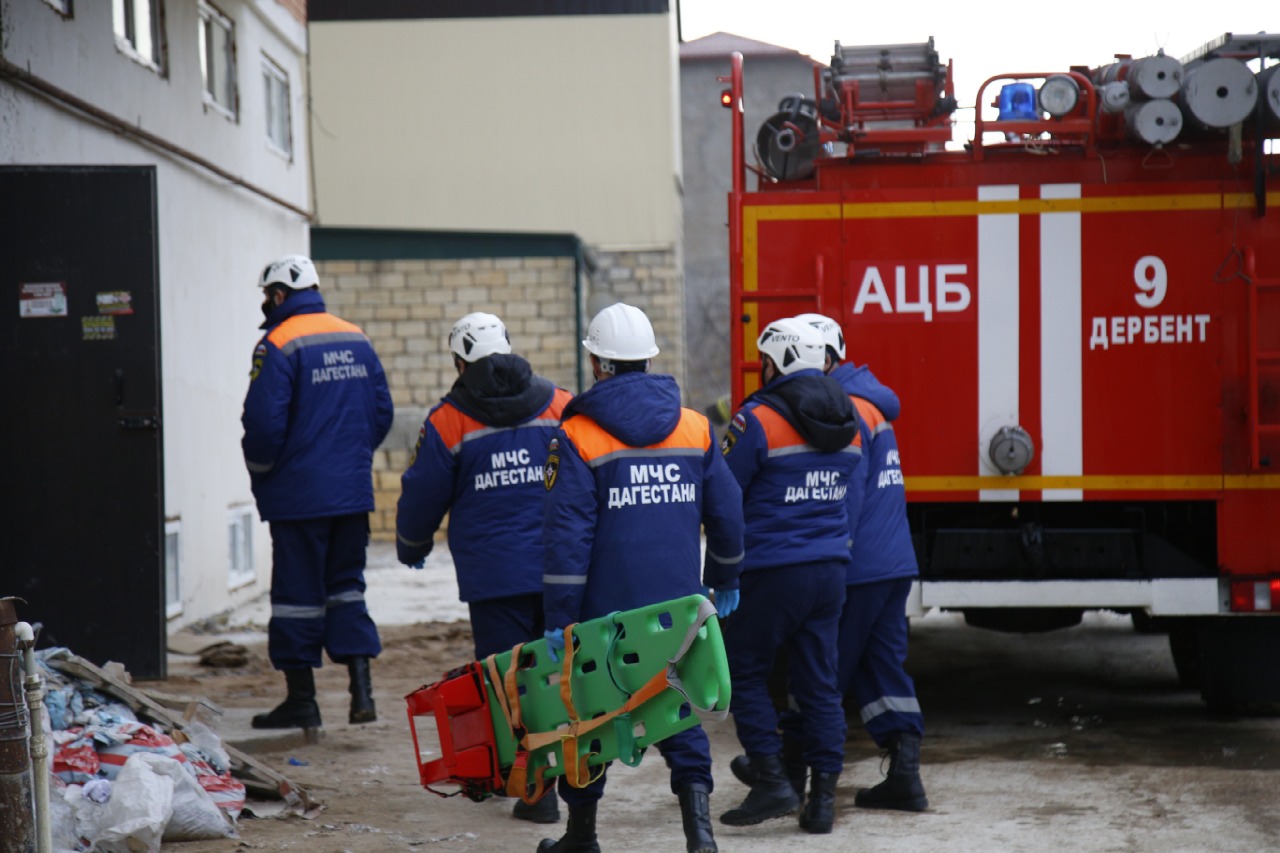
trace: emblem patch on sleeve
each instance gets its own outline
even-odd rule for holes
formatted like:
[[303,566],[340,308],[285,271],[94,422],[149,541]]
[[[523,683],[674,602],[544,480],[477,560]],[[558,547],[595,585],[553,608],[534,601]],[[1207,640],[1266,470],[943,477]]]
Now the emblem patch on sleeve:
[[256,380],[261,371],[267,351],[265,342],[259,342],[255,348],[253,354],[253,360],[250,375],[251,381]]
[[739,437],[746,432],[747,424],[744,412],[739,411],[732,418],[726,432],[721,441],[721,448],[722,454],[727,455],[732,449]]
[[736,441],[737,437],[735,433],[731,431],[725,433],[721,441],[721,447],[722,455],[726,455],[730,452]]

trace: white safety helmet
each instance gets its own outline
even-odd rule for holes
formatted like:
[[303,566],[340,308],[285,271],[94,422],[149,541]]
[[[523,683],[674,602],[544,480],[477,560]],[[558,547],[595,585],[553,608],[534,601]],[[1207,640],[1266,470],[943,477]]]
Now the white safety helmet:
[[769,323],[758,338],[757,345],[761,353],[770,357],[782,375],[788,375],[803,369],[823,369],[826,355],[823,337],[816,327],[796,318],[782,318]]
[[615,303],[599,312],[590,322],[586,338],[582,343],[586,350],[604,361],[643,361],[657,355],[659,351],[651,323],[643,311],[636,307],[622,303]]
[[260,275],[259,286],[264,289],[273,285],[280,285],[293,290],[304,290],[319,284],[318,274],[311,259],[301,255],[290,255],[268,264]]
[[504,354],[512,352],[508,332],[501,319],[491,313],[475,312],[460,318],[452,329],[449,338],[450,349],[456,356],[469,363],[493,354]]
[[798,314],[795,319],[808,323],[816,328],[822,335],[825,346],[829,348],[835,353],[837,361],[844,361],[846,354],[846,342],[840,325],[833,319],[824,315],[814,313]]

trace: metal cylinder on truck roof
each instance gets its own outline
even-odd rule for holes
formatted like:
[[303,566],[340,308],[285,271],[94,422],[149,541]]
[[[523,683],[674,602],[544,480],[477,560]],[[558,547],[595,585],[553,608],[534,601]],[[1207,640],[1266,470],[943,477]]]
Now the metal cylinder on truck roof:
[[1179,60],[1162,53],[1134,60],[1129,67],[1124,79],[1129,83],[1131,94],[1149,99],[1170,98],[1178,93],[1184,77],[1184,68]]
[[1129,133],[1135,138],[1153,145],[1169,143],[1176,139],[1183,127],[1183,118],[1179,107],[1167,99],[1159,99],[1136,102],[1130,105],[1125,111],[1125,126]]
[[1180,61],[1163,53],[1134,60],[1126,59],[1095,69],[1090,76],[1097,86],[1125,82],[1129,89],[1129,95],[1132,100],[1150,100],[1173,97],[1180,89],[1184,71]]
[[1128,67],[1132,62],[1132,58],[1125,58],[1113,63],[1096,68],[1090,74],[1092,81],[1099,86],[1110,83],[1123,82]]
[[1242,122],[1252,114],[1257,101],[1258,83],[1253,74],[1244,63],[1232,58],[1220,57],[1189,67],[1184,76],[1179,103],[1193,121],[1207,128],[1226,128]]
[[1097,89],[1100,103],[1104,111],[1110,113],[1121,113],[1133,102],[1127,81],[1116,81],[1101,85]]

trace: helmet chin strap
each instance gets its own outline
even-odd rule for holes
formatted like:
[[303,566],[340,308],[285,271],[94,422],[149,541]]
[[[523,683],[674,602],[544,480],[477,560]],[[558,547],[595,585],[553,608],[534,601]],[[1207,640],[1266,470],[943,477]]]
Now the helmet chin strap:
[[[596,381],[617,375],[617,364],[616,360],[603,358],[592,353],[591,356],[593,367],[593,375]],[[647,373],[651,370],[652,359],[645,359],[645,367],[643,372]]]

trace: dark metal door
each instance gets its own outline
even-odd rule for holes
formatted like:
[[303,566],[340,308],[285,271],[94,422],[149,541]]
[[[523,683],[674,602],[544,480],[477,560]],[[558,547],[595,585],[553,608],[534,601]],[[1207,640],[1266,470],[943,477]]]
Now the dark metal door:
[[0,167],[0,292],[11,300],[0,324],[6,355],[0,381],[6,410],[2,448],[7,510],[0,545],[0,596],[15,595],[20,619],[43,624],[40,646],[61,645],[94,662],[119,661],[137,678],[158,678],[166,675],[163,549],[164,540],[155,169],[151,167]]

